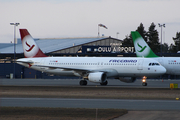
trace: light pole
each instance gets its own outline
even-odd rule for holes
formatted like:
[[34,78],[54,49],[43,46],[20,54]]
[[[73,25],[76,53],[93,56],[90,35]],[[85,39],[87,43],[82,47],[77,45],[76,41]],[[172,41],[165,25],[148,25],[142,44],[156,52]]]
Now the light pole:
[[14,25],[14,65],[13,74],[13,78],[15,78],[15,66],[16,52],[16,44],[15,46],[16,42],[16,26],[17,26],[21,23],[10,23],[10,25]]
[[162,24],[158,23],[159,27],[161,27],[161,58],[162,56],[162,27],[165,27],[165,24]]
[[118,36],[119,32],[116,33],[116,37],[118,40]]

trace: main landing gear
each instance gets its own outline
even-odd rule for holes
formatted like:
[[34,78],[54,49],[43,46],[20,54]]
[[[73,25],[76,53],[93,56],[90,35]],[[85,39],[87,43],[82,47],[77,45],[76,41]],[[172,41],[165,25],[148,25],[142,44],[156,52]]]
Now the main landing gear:
[[87,81],[86,80],[82,80],[78,83],[82,86],[83,85],[87,85]]
[[142,86],[147,86],[146,80],[147,78],[145,75],[142,80]]
[[104,85],[104,86],[108,84],[108,83],[107,79],[105,82],[101,83],[100,84],[100,85]]

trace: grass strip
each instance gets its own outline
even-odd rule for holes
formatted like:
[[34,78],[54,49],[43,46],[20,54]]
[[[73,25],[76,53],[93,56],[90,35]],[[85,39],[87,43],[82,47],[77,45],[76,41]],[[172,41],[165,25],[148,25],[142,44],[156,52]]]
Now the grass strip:
[[131,88],[111,87],[87,87],[89,86],[84,87],[80,86],[80,87],[58,86],[0,86],[0,96],[3,97],[10,97],[39,98],[88,98],[93,98],[112,99],[167,99],[165,100],[169,99],[173,100],[177,98],[180,98],[180,89],[172,89],[172,90],[168,88]]
[[123,115],[127,113],[129,111],[122,109],[94,109],[76,108],[46,108],[28,107],[1,107],[0,110],[0,119],[3,120],[12,120],[16,119],[21,120],[27,119],[25,120],[30,120],[34,119],[34,120],[38,119],[39,120],[43,119],[50,120],[48,119],[59,120],[87,120],[96,119],[96,116],[98,120],[109,120]]

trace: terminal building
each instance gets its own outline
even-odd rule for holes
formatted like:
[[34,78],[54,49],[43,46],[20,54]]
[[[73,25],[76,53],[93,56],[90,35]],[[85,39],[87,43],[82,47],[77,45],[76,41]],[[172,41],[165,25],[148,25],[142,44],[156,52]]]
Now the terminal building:
[[[109,57],[124,57],[122,56],[128,57],[133,56],[135,57],[134,51],[134,47],[127,47],[122,45],[122,40],[110,37],[85,37],[83,38],[67,38],[39,39],[35,39],[35,40],[37,44],[46,55],[51,57],[56,56],[67,56],[65,57],[72,56],[76,57],[79,56],[84,56]],[[64,76],[58,76],[48,75],[45,73],[31,69],[25,67],[14,63],[14,60],[24,57],[22,45],[20,40],[19,38],[16,44],[12,43],[6,44],[4,43],[0,44],[0,67],[1,65],[0,74],[0,78],[8,78],[14,75],[15,75],[15,78],[64,78]]]

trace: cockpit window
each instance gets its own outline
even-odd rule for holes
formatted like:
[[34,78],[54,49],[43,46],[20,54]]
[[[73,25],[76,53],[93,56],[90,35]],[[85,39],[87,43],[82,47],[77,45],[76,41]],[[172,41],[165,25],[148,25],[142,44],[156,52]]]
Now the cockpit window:
[[157,63],[149,63],[149,66],[159,66],[161,64]]
[[155,63],[157,66],[161,64],[158,63]]

